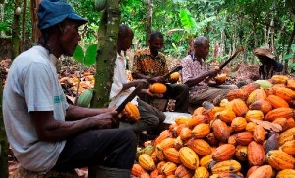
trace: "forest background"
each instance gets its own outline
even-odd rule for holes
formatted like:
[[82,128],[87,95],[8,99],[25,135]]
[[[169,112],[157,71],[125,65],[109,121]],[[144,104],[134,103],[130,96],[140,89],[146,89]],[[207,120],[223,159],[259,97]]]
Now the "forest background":
[[[294,73],[295,67],[294,55],[295,51],[295,0],[289,0],[183,0],[95,0],[85,0],[81,1],[75,0],[64,0],[70,3],[79,14],[88,20],[88,24],[80,29],[82,37],[81,47],[85,50],[92,45],[101,43],[102,36],[101,31],[110,36],[118,34],[107,34],[108,29],[104,29],[107,25],[111,26],[110,20],[103,16],[106,14],[93,5],[106,4],[107,6],[103,8],[107,11],[113,6],[117,14],[117,22],[126,24],[134,30],[135,35],[131,52],[147,46],[147,37],[153,29],[162,32],[165,38],[165,46],[163,51],[169,60],[178,61],[187,55],[187,53],[191,48],[192,40],[198,36],[203,35],[209,39],[210,43],[210,52],[207,60],[210,61],[221,63],[227,59],[239,48],[243,47],[244,51],[240,57],[229,64],[231,67],[235,67],[239,64],[252,65],[259,65],[258,60],[253,54],[253,49],[262,46],[267,45],[271,48],[273,52],[284,65],[285,74]],[[36,27],[36,8],[40,0],[0,0],[0,60],[13,59],[20,53],[35,44],[38,38],[38,31]],[[97,83],[103,83],[105,87],[107,83],[96,78]],[[100,75],[105,72],[96,70]],[[115,7],[115,3],[119,4],[119,8]],[[97,49],[107,49],[100,46]],[[108,65],[101,65],[102,68]],[[74,61],[72,58],[66,59]],[[0,166],[1,170],[1,159]]]

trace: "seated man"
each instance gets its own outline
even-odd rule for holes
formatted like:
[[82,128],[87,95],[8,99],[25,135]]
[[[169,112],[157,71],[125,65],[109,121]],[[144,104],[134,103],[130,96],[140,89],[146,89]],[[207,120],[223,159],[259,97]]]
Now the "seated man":
[[[125,72],[126,68],[126,62],[125,58],[121,53],[121,51],[125,51],[130,48],[134,34],[130,28],[125,25],[120,25],[119,30],[117,44],[117,55],[112,86],[110,96],[111,101],[108,107],[114,107],[119,106],[128,95],[133,91],[135,87],[142,83],[147,84],[146,80],[134,80],[129,83]],[[129,129],[135,132],[146,131],[150,131],[158,129],[159,124],[163,122],[166,116],[160,111],[143,101],[137,97],[131,101],[131,102],[137,105],[140,113],[140,120],[135,123],[131,124],[126,122],[120,122],[119,128]],[[143,89],[142,92],[146,95],[151,92],[147,92],[148,89]]]
[[88,22],[76,14],[71,6],[67,3],[57,0],[42,0],[38,7],[38,27],[41,31],[41,35],[39,43],[15,58],[10,68],[3,92],[3,116],[7,137],[14,155],[25,169],[34,172],[45,174],[52,169],[65,171],[83,167],[90,167],[89,171],[93,177],[110,177],[123,178],[130,177],[132,167],[134,163],[136,149],[137,145],[135,135],[131,130],[113,129],[117,122],[117,113],[114,108],[86,108],[70,105],[66,101],[66,97],[58,80],[58,76],[56,66],[61,55],[72,56],[77,45],[81,38],[78,30],[79,26]]
[[222,83],[215,83],[217,82],[211,79],[218,75],[219,69],[209,69],[208,65],[206,64],[205,60],[208,54],[209,47],[209,43],[206,37],[200,36],[195,40],[194,45],[194,51],[183,59],[181,60],[182,70],[181,72],[182,76],[182,82],[190,87],[189,96],[189,102],[194,105],[201,106],[204,101],[208,101],[216,105],[219,104],[220,101],[228,92],[231,89],[238,88],[234,85],[219,85]]
[[[132,73],[133,78],[138,79],[147,79],[149,83],[153,83],[157,82],[161,83],[165,83],[167,90],[162,98],[166,98],[175,100],[175,107],[174,112],[188,113],[188,99],[189,89],[186,85],[173,83],[172,82],[168,83],[166,78],[165,80],[164,75],[168,73],[168,67],[166,63],[165,55],[158,51],[163,47],[164,39],[162,33],[156,31],[151,33],[148,39],[149,46],[148,48],[136,51],[134,58],[133,64]],[[143,99],[149,103],[152,97],[146,97]]]
[[276,57],[271,53],[270,48],[266,46],[261,46],[263,47],[256,48],[253,53],[254,53],[254,55],[258,57],[259,61],[263,64],[259,67],[259,74],[262,80],[263,79],[269,79],[277,72],[282,72],[283,68],[283,65],[275,60]]

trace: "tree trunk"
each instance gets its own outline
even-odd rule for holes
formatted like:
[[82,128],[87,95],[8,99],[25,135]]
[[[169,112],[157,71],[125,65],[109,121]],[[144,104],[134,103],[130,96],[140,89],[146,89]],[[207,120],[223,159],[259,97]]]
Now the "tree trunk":
[[148,41],[148,38],[151,33],[152,26],[152,22],[153,6],[153,0],[147,0],[147,24],[146,22],[147,27],[146,25],[147,30],[146,38]]
[[109,102],[109,96],[113,79],[115,61],[117,52],[116,51],[116,44],[117,40],[121,14],[121,9],[119,4],[120,0],[107,0],[106,8],[102,15],[100,22],[98,34],[98,50],[97,57],[95,78],[94,91],[94,96],[91,102],[91,107],[97,108],[102,107],[107,107]]
[[[8,158],[9,146],[5,130],[3,119],[2,106],[2,102],[0,104],[0,140],[0,149],[1,147],[0,156],[0,177],[8,177]],[[1,85],[0,92],[0,97],[1,101],[2,101],[3,87],[2,82],[3,84],[2,78],[1,76],[0,83],[0,87]]]
[[[291,46],[294,42],[295,44],[295,22],[293,22],[293,30],[288,46],[287,50],[287,54],[290,54],[291,52]],[[283,74],[287,74],[288,72],[288,66],[289,60],[295,60],[291,58],[292,59],[286,60],[285,59],[284,68]],[[293,67],[291,70],[291,73],[294,73]]]
[[[15,9],[14,18],[12,26],[12,59],[16,58],[19,55],[20,51],[20,46],[21,42],[20,35],[20,26],[21,28],[20,21],[20,17],[21,13],[17,11],[19,10],[18,9],[22,7],[22,1],[20,0],[15,0]],[[24,11],[24,9],[20,10],[23,11]]]
[[42,1],[40,0],[31,0],[31,5],[30,10],[31,14],[32,30],[32,39],[31,39],[33,43],[39,42],[38,41],[38,39],[40,35],[40,31],[37,26],[38,20],[37,12],[37,8],[39,4]]
[[22,23],[22,41],[20,50],[22,53],[25,49],[26,35],[25,36],[26,32],[26,14],[27,4],[27,0],[24,0],[23,12],[22,17],[23,18]]

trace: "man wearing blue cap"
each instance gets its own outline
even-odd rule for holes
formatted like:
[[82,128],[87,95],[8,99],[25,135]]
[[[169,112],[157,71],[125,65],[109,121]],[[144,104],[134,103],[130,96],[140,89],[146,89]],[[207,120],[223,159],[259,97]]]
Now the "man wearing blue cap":
[[58,80],[56,65],[60,56],[63,55],[72,56],[77,45],[81,38],[78,32],[78,27],[88,21],[77,15],[69,4],[58,0],[44,0],[39,4],[38,11],[38,16],[39,20],[38,27],[41,31],[41,37],[37,45],[19,55],[12,63],[4,89],[3,96],[3,114],[6,131],[11,148],[14,154],[24,168],[31,171],[46,173],[51,169],[64,170],[70,170],[79,167],[93,167],[96,172],[88,177],[98,177],[96,178],[113,177],[120,178],[130,177],[130,171],[134,162],[137,142],[135,134],[130,130],[111,129],[116,123],[117,112],[113,108],[91,109],[79,107],[67,104],[65,96]]

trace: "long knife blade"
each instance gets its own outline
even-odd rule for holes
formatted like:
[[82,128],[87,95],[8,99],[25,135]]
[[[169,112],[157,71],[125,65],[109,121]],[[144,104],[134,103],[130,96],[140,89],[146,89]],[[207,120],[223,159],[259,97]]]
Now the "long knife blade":
[[222,64],[219,66],[219,70],[220,70],[225,67],[228,63],[236,57],[237,57],[237,56],[239,53],[244,51],[244,48],[243,47],[239,49],[232,55],[234,56],[232,56]]
[[141,91],[142,87],[141,83],[140,85],[137,86],[125,100],[120,104],[116,110],[118,113],[121,113],[125,107],[125,105],[129,102]]

